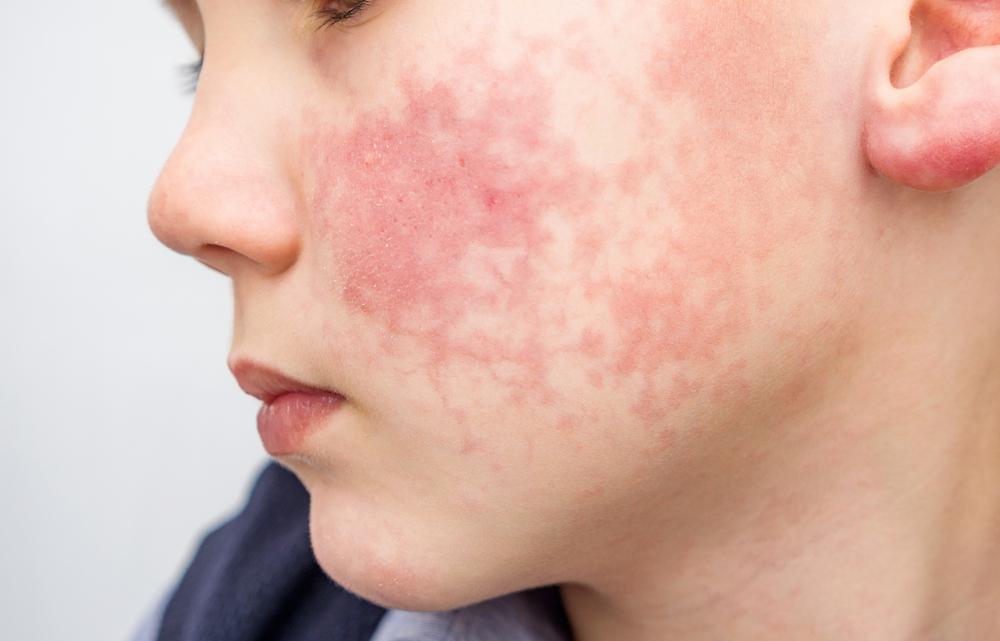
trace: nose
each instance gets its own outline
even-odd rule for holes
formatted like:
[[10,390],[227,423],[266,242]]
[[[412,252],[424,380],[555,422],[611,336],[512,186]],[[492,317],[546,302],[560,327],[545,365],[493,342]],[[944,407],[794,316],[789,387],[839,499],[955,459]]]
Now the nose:
[[292,172],[287,170],[285,141],[295,139],[278,118],[268,118],[267,101],[258,96],[212,96],[200,92],[183,135],[164,166],[150,194],[147,213],[148,223],[155,236],[173,250],[193,257],[211,268],[235,278],[242,272],[250,271],[271,275],[283,272],[296,262],[300,249],[302,219],[297,210],[298,199]]

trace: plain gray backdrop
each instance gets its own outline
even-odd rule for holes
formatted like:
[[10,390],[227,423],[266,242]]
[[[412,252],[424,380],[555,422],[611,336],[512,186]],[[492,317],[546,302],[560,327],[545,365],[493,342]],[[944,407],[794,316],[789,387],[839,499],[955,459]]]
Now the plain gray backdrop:
[[191,103],[178,69],[197,55],[159,0],[108,0],[53,3],[3,1],[0,13],[0,222],[0,510],[0,601],[5,639],[125,640],[155,601],[176,581],[203,533],[241,505],[253,476],[267,460],[255,431],[257,402],[241,393],[225,366],[231,333],[230,280],[160,245],[146,226],[147,192],[184,125]]

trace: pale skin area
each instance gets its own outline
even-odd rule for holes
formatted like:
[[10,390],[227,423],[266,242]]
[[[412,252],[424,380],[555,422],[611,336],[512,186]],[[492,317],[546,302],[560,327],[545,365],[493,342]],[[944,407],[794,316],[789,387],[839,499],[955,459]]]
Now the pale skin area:
[[540,585],[560,584],[576,641],[765,640],[981,641],[1000,637],[1000,179],[1000,107],[1000,3],[990,2],[609,2],[378,0],[347,24],[317,32],[307,1],[176,0],[174,7],[206,60],[190,122],[150,197],[150,224],[162,242],[232,277],[236,301],[232,358],[249,357],[346,396],[347,404],[294,455],[281,458],[311,492],[311,539],[319,563],[334,581],[387,608],[446,610]]

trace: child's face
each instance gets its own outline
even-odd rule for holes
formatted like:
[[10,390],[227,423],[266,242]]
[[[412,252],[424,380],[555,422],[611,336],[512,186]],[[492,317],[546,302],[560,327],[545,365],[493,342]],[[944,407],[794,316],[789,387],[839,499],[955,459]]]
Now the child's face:
[[[150,223],[161,240],[232,276],[236,290],[233,356],[254,358],[344,395],[348,402],[283,462],[298,474],[311,493],[311,532],[317,558],[329,576],[373,601],[411,609],[444,609],[536,585],[635,575],[650,527],[681,527],[660,509],[667,495],[681,506],[688,480],[753,464],[764,426],[794,412],[806,380],[851,344],[853,318],[876,231],[865,227],[859,215],[863,161],[856,156],[859,110],[849,90],[862,63],[847,31],[842,3],[698,1],[375,0],[347,24],[317,31],[304,2],[201,0],[206,63],[190,123],[151,196]],[[188,10],[193,33],[202,23]]]

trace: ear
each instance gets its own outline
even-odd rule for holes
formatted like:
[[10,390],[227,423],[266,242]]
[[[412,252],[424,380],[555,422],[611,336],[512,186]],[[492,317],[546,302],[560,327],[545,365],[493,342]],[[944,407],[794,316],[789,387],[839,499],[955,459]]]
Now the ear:
[[888,16],[869,70],[863,147],[874,170],[902,185],[922,190],[941,191],[962,187],[1000,165],[1000,0],[904,0],[901,4],[908,15]]

